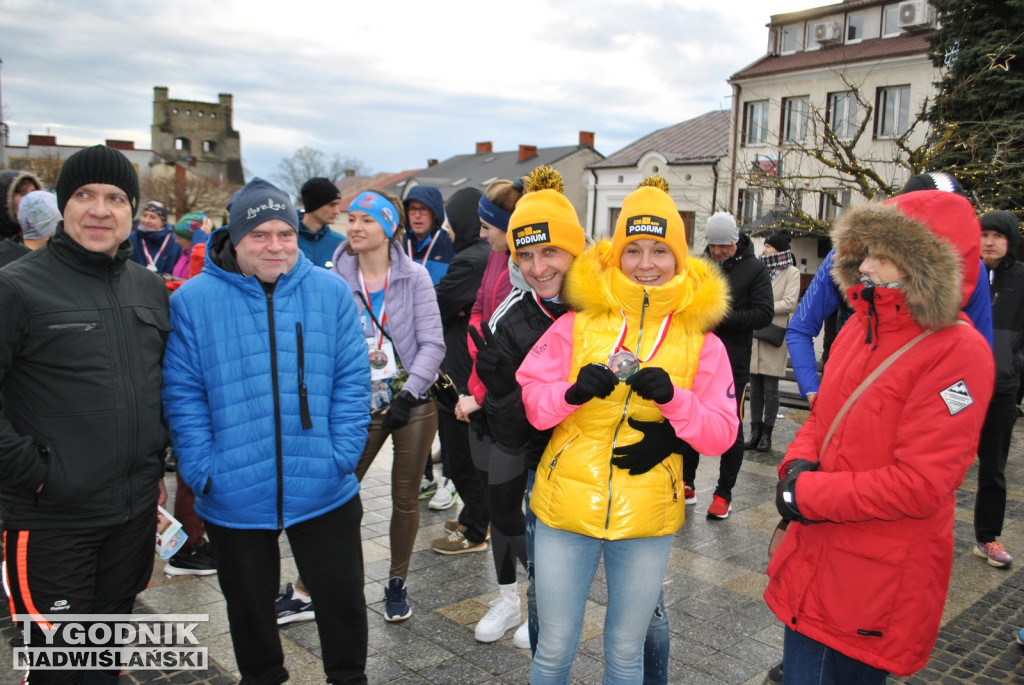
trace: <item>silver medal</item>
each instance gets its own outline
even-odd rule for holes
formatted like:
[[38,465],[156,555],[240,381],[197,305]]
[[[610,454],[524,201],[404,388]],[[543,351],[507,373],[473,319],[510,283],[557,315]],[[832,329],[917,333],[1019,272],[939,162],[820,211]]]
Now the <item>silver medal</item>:
[[625,381],[638,371],[640,367],[640,362],[636,355],[625,349],[623,349],[610,355],[607,366],[620,380]]

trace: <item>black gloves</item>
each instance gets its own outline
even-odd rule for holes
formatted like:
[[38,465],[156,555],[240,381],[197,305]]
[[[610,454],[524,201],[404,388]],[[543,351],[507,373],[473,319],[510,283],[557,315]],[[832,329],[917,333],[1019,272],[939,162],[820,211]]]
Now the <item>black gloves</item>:
[[675,388],[667,372],[658,367],[647,367],[638,371],[624,382],[630,385],[634,392],[642,398],[662,405],[672,400],[675,392]]
[[630,475],[638,475],[648,472],[673,453],[681,453],[684,443],[676,434],[674,429],[668,421],[641,421],[629,417],[628,422],[631,427],[643,433],[643,439],[630,445],[617,446],[613,451],[612,464],[619,468],[628,469]]
[[788,464],[784,475],[777,485],[776,494],[776,507],[783,519],[789,521],[794,520],[806,522],[798,507],[795,492],[795,487],[798,476],[805,471],[818,471],[819,463],[797,458]]
[[382,424],[382,428],[386,430],[393,430],[404,427],[408,422],[411,410],[415,403],[415,398],[407,391],[403,390],[394,396],[385,414]]
[[594,397],[605,398],[613,391],[619,380],[611,370],[605,365],[597,363],[591,363],[581,368],[578,374],[577,381],[566,390],[564,397],[567,403],[575,405],[582,405]]
[[512,393],[517,388],[517,382],[515,377],[516,367],[512,359],[498,348],[493,335],[487,323],[483,322],[481,326],[482,336],[471,325],[468,330],[477,348],[476,367],[477,375],[487,388],[488,392],[497,397],[503,397]]

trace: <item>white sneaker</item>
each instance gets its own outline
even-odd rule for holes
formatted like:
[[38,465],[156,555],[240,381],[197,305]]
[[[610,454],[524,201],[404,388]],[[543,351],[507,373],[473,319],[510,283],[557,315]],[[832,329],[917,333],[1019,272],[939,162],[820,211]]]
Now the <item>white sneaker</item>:
[[475,629],[475,640],[487,643],[498,641],[509,630],[518,626],[520,619],[520,601],[518,596],[502,594],[495,600],[490,603],[491,608],[488,612],[478,623]]
[[435,494],[430,500],[429,505],[429,509],[438,511],[443,510],[447,510],[453,506],[457,497],[457,493],[454,485],[449,478],[443,478],[440,483]]
[[525,649],[530,649],[530,642],[528,621],[524,621],[515,632],[513,638],[513,644],[516,648]]

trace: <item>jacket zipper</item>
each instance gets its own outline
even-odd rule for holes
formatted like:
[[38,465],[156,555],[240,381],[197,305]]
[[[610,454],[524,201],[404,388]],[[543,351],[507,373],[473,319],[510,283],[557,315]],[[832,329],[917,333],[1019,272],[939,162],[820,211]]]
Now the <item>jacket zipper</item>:
[[279,387],[278,381],[276,340],[273,304],[273,293],[267,292],[266,297],[268,316],[270,353],[274,415],[275,439],[276,473],[277,477],[277,522],[279,531],[284,529],[283,514],[283,463],[281,425]]
[[570,440],[557,452],[549,465],[549,469],[547,474],[547,478],[550,479],[554,469],[560,457],[568,448],[575,440],[579,436],[575,436]]
[[304,430],[312,429],[313,425],[309,409],[308,398],[308,391],[304,379],[304,344],[301,321],[295,323],[296,330],[298,354],[297,357],[298,391],[300,408],[301,424]]
[[[632,389],[630,386],[625,400],[619,420],[614,431],[612,443],[612,451],[617,444],[617,439],[622,426],[626,422],[629,403],[632,395]],[[636,348],[635,354],[639,357],[642,341],[643,328],[646,312],[649,305],[649,299],[647,291],[645,289],[638,329]],[[606,511],[605,530],[609,530],[612,502],[612,480],[614,471],[614,467],[609,458],[608,471],[608,498],[606,506]]]
[[672,490],[672,499],[673,503],[678,503],[678,496],[676,484],[676,480],[670,468],[666,464],[662,463],[661,465],[666,471],[669,476]]

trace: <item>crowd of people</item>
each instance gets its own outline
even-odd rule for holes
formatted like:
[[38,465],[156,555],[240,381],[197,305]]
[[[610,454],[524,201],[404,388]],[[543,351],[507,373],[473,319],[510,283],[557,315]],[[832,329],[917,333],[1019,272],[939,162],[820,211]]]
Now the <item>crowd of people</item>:
[[[1024,267],[1015,261],[1020,221],[1005,210],[978,214],[953,178],[941,172],[913,177],[898,197],[845,210],[830,232],[834,247],[803,295],[789,232],[773,231],[758,246],[726,211],[706,219],[704,254],[695,254],[665,178],[653,176],[624,198],[610,237],[589,240],[558,172],[549,167],[452,194],[446,205],[438,188],[413,186],[402,199],[380,189],[361,192],[345,207],[333,181],[314,177],[301,187],[301,210],[274,184],[256,177],[232,195],[224,227],[195,211],[176,219],[159,199],[142,204],[136,171],[120,151],[97,144],[67,158],[52,193],[28,172],[0,171],[0,494],[4,529],[4,579],[14,613],[38,615],[32,634],[48,630],[42,606],[78,614],[126,614],[154,571],[153,530],[165,499],[164,470],[176,470],[175,512],[188,538],[163,569],[169,575],[220,575],[238,669],[245,683],[279,683],[289,679],[277,626],[315,619],[327,682],[365,684],[368,624],[361,540],[361,482],[386,441],[391,438],[390,568],[384,590],[384,620],[407,621],[426,588],[410,587],[409,571],[423,500],[439,511],[463,504],[430,548],[444,556],[491,551],[498,595],[474,629],[478,642],[495,642],[514,629],[513,645],[532,652],[531,683],[567,684],[580,641],[590,584],[603,563],[607,592],[604,632],[604,683],[667,683],[670,632],[662,589],[674,537],[695,501],[699,455],[718,458],[719,479],[704,513],[712,521],[728,519],[745,449],[771,453],[781,380],[791,362],[811,413],[780,457],[775,501],[781,520],[771,552],[765,601],[784,626],[783,660],[768,676],[785,683],[877,683],[924,667],[938,631],[952,565],[955,493],[976,455],[979,459],[974,554],[1003,569],[1014,560],[999,541],[1006,507],[1005,467],[1024,368]],[[25,677],[35,683],[114,682],[118,672],[38,670]],[[281,589],[279,539],[285,532],[300,575]],[[828,319],[837,330],[820,375],[813,340]],[[517,580],[522,572],[527,580],[525,622]],[[345,208],[345,234],[330,227]],[[749,438],[742,430],[749,385]],[[440,479],[431,456],[438,437]],[[436,388],[450,379],[457,397]]]

